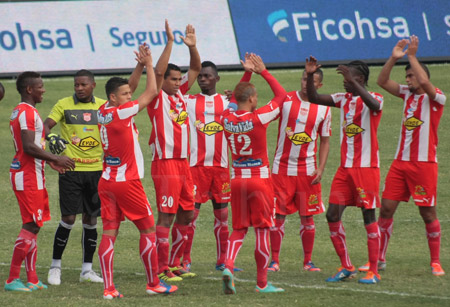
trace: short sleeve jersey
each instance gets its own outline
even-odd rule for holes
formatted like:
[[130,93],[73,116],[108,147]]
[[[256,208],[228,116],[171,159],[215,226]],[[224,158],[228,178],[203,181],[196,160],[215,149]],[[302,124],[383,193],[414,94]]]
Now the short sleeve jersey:
[[110,106],[108,102],[101,106],[98,112],[98,126],[100,133],[102,146],[104,151],[103,168],[102,178],[111,181],[121,182],[143,178],[144,174],[144,165],[142,152],[138,140],[138,131],[134,121],[134,117],[139,111],[139,105],[137,100],[126,103],[118,107]]
[[380,110],[375,111],[368,108],[360,96],[354,96],[350,93],[338,93],[331,95],[336,107],[340,108],[340,113],[341,131],[340,135],[341,149],[341,167],[347,168],[364,167],[379,167],[379,149],[377,137],[377,130],[381,119],[383,103],[383,96],[377,93],[369,92],[371,96],[380,103]]
[[228,168],[228,156],[227,143],[223,131],[223,127],[220,121],[220,117],[229,104],[225,95],[215,94],[210,96],[201,94],[186,96],[187,107],[187,111],[189,115],[190,135],[190,166],[212,166]]
[[61,99],[57,102],[52,109],[48,117],[61,125],[60,128],[62,138],[69,142],[66,149],[62,154],[74,159],[76,166],[75,171],[98,171],[102,169],[102,151],[97,123],[97,112],[100,106],[104,104],[105,100],[95,97],[92,102],[83,103],[78,101],[75,95]]
[[35,158],[25,153],[23,149],[23,145],[21,135],[21,131],[24,130],[32,131],[35,133],[34,140],[34,144],[45,151],[45,138],[42,119],[41,119],[36,108],[27,103],[22,102],[14,108],[10,118],[10,128],[16,152],[10,167],[10,177],[13,189],[17,191],[32,190],[41,190],[45,188],[45,177],[44,175],[45,161],[40,159]]
[[331,135],[331,114],[330,107],[313,104],[301,99],[298,91],[292,91],[287,94],[281,109],[280,114],[276,152],[273,163],[272,172],[276,174],[291,176],[306,175],[311,175],[316,169],[317,140],[319,136],[328,137]]
[[149,142],[152,152],[152,161],[162,159],[178,159],[187,158],[189,153],[189,120],[185,100],[183,95],[189,90],[188,85],[188,74],[185,74],[182,79],[180,87],[176,95],[169,95],[162,90],[156,98],[148,105],[147,109],[150,120],[152,124],[152,129]]
[[253,112],[227,109],[222,115],[221,122],[224,128],[225,134],[232,156],[232,161],[231,178],[270,178],[266,131],[270,122],[276,118],[280,111],[279,105],[276,100],[273,100],[265,106],[258,109]]
[[441,90],[436,88],[436,97],[432,100],[427,94],[417,95],[411,93],[406,85],[400,85],[400,96],[404,101],[403,116],[398,146],[396,155],[396,159],[403,161],[437,162],[438,128],[441,117],[443,113],[446,97]]

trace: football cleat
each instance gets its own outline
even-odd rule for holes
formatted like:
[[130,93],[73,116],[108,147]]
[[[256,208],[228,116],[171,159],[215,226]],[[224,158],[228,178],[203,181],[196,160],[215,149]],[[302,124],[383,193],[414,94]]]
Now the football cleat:
[[308,263],[304,265],[303,269],[304,271],[319,272],[321,271],[321,269],[315,266],[313,262],[309,261]]
[[170,294],[178,290],[178,287],[176,286],[166,284],[164,281],[160,281],[159,284],[153,287],[151,287],[148,285],[147,284],[146,292],[151,295],[160,294]]
[[158,276],[160,280],[162,280],[166,282],[175,282],[182,281],[182,277],[177,276],[169,270],[165,270],[165,271],[159,274]]
[[80,275],[80,282],[88,282],[99,283],[103,283],[103,279],[96,273],[92,270],[87,271],[83,272]]
[[61,268],[57,267],[50,267],[50,269],[48,273],[48,284],[53,285],[60,285],[61,283]]
[[445,275],[445,271],[444,271],[439,263],[433,263],[431,264],[432,274],[436,276],[440,276]]
[[124,297],[123,294],[122,294],[115,289],[113,290],[104,290],[103,297],[105,299],[111,300],[114,299],[118,298],[122,298]]
[[[226,268],[225,264],[216,264],[215,270],[216,269],[218,271],[224,271],[225,267]],[[233,268],[233,272],[240,272],[244,270],[240,268]]]
[[380,279],[381,279],[380,275],[375,273],[371,271],[368,271],[365,277],[362,278],[358,280],[359,283],[366,284],[374,284],[379,283]]
[[20,279],[18,278],[19,279],[15,279],[9,283],[5,282],[5,286],[4,287],[5,291],[9,291],[24,292],[31,292],[32,290],[24,285]]
[[33,283],[29,282],[25,285],[32,291],[37,290],[41,290],[48,289],[48,286],[44,284],[39,280],[37,283]]
[[195,277],[196,275],[195,273],[188,271],[184,270],[183,267],[173,267],[168,269],[170,269],[170,270],[173,274],[182,278],[188,278]]
[[284,292],[285,290],[281,288],[274,287],[269,281],[266,286],[263,288],[258,287],[260,286],[256,286],[255,291],[259,293],[275,293]]
[[338,282],[348,278],[349,279],[353,278],[357,273],[357,271],[353,265],[352,268],[348,269],[347,269],[343,267],[338,268],[338,272],[334,275],[326,279],[326,282]]
[[[368,262],[364,265],[359,267],[358,270],[358,271],[363,272],[368,272],[370,268],[370,262]],[[386,267],[386,262],[382,261],[378,261],[378,271],[384,271]]]
[[222,275],[223,285],[223,289],[225,294],[236,294],[236,290],[235,288],[233,275],[230,270],[225,268],[223,271]]
[[191,263],[187,262],[183,262],[183,269],[188,272],[191,272]]
[[267,272],[276,272],[280,271],[280,268],[278,263],[272,260],[267,270],[269,271]]

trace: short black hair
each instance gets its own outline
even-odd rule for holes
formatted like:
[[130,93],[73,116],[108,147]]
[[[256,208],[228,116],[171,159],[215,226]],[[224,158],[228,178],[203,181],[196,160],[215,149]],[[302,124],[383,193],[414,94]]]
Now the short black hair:
[[[430,73],[428,68],[424,63],[420,62],[419,63],[426,73],[429,79],[430,79]],[[408,63],[405,68],[405,72],[406,71],[411,69],[411,64]]]
[[369,77],[369,73],[370,73],[368,65],[364,62],[359,60],[354,60],[356,61],[351,61],[350,63],[346,64],[346,66],[354,68],[358,73],[364,77],[364,84],[367,85],[368,83]]
[[16,87],[19,94],[23,94],[27,87],[32,85],[35,79],[38,79],[42,77],[39,73],[32,71],[25,71],[20,74],[17,78],[16,83]]
[[82,69],[75,73],[74,78],[79,77],[87,77],[93,82],[95,82],[94,74],[90,71],[85,69]]
[[105,89],[108,100],[110,99],[110,94],[114,93],[120,86],[127,85],[128,83],[128,79],[123,78],[119,77],[112,77],[107,81],[105,85]]
[[178,71],[182,72],[181,71],[180,67],[174,64],[170,63],[169,63],[167,68],[164,74],[164,79],[165,79],[170,75],[170,71],[175,70],[173,71]]
[[216,65],[213,62],[209,61],[203,61],[201,65],[202,68],[209,67],[214,71],[216,75],[218,74],[218,70]]

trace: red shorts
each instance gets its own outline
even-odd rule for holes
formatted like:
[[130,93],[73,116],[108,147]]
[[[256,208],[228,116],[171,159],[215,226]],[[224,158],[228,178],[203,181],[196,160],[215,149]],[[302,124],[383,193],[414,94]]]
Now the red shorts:
[[431,207],[436,205],[438,167],[437,163],[421,162],[413,162],[394,160],[390,168],[385,181],[384,190],[382,194],[382,198],[398,201],[402,201],[407,202],[411,196],[417,206]]
[[49,207],[48,194],[45,188],[41,190],[30,190],[22,191],[14,190],[15,195],[18,201],[19,206],[21,214],[23,224],[34,222],[38,227],[42,227],[44,222],[48,221],[51,219]]
[[98,191],[101,203],[101,214],[102,220],[106,220],[118,223],[124,220],[125,217],[132,221],[138,220],[152,215],[152,221],[153,219],[152,210],[140,180],[132,180],[121,182],[109,181],[101,178],[98,185]]
[[196,203],[204,203],[211,199],[218,203],[228,203],[230,200],[231,191],[230,180],[230,174],[229,169],[215,166],[198,166],[190,168],[194,185],[194,199]]
[[187,159],[166,159],[162,160],[156,160],[152,162],[151,173],[155,188],[157,206],[159,212],[169,213],[173,214],[177,212],[179,206],[186,211],[194,210],[194,187],[189,165]]
[[263,228],[272,227],[275,207],[274,202],[274,198],[272,182],[270,178],[252,178],[250,179],[236,178],[231,180],[231,195],[232,223],[233,229],[240,229],[247,228],[251,226],[255,228]]
[[324,212],[325,209],[321,197],[321,187],[320,183],[313,185],[311,183],[316,176],[291,176],[272,174],[272,180],[274,189],[276,205],[276,214],[289,215],[299,211],[299,216],[307,216],[316,215]]
[[374,209],[380,207],[379,189],[380,175],[379,168],[347,168],[339,167],[334,177],[331,187],[329,199],[329,203],[338,205],[355,206],[367,209]]

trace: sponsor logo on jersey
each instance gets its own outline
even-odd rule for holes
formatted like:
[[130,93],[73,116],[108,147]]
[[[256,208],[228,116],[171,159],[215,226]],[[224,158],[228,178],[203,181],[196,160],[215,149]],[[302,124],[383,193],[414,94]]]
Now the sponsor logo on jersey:
[[106,125],[113,121],[113,113],[108,113],[105,115],[99,111],[98,111],[97,115],[98,119],[98,123],[104,125]]
[[230,183],[228,182],[226,182],[222,184],[222,194],[227,194],[231,192],[231,190]]
[[92,117],[91,115],[93,114],[90,113],[83,113],[83,117],[84,121],[88,122],[91,121]]
[[86,132],[92,132],[95,130],[93,128],[83,127],[83,131]]
[[179,113],[175,110],[170,110],[169,113],[169,115],[172,120],[180,125],[184,124],[188,116],[188,114],[187,112],[183,110]]
[[197,120],[195,123],[195,127],[200,131],[209,136],[210,136],[223,131],[224,130],[222,126],[218,123],[214,121],[207,124],[202,123],[201,121]]
[[235,124],[227,119],[224,119],[224,126],[225,130],[231,133],[246,133],[252,131],[254,128],[253,122],[251,121],[239,122]]
[[293,144],[298,145],[303,145],[303,144],[312,142],[312,139],[306,132],[294,133],[290,127],[287,127],[286,130],[287,137],[290,139]]
[[105,161],[107,165],[116,166],[120,165],[121,163],[121,161],[119,157],[117,157],[107,156],[106,158],[105,156]]
[[10,120],[12,121],[17,118],[18,114],[19,114],[19,110],[16,109],[15,111],[14,109],[11,115]]
[[319,202],[318,197],[316,194],[312,194],[309,196],[308,203],[309,206],[318,205]]
[[15,158],[14,158],[11,164],[10,168],[14,170],[19,170],[21,168],[21,164],[19,160]]
[[237,168],[241,168],[256,167],[261,166],[263,163],[261,159],[257,159],[240,157],[239,159],[233,161],[233,167]]
[[353,123],[348,125],[345,128],[345,133],[349,138],[353,137],[358,134],[363,133],[361,132],[365,131],[364,129]]
[[416,129],[416,128],[421,126],[424,122],[417,118],[413,116],[408,118],[404,121],[404,124],[405,128],[409,131]]
[[414,194],[417,195],[423,196],[426,195],[426,192],[424,188],[422,187],[424,186],[418,185],[416,187],[415,185],[415,190]]
[[84,151],[97,147],[101,143],[91,136],[81,139],[77,136],[74,133],[71,138],[72,144],[80,149]]
[[286,37],[281,35],[280,32],[285,29],[289,27],[287,12],[286,11],[282,9],[282,10],[275,11],[269,14],[267,18],[267,21],[270,27],[271,27],[274,34],[281,42],[287,42],[287,38]]

